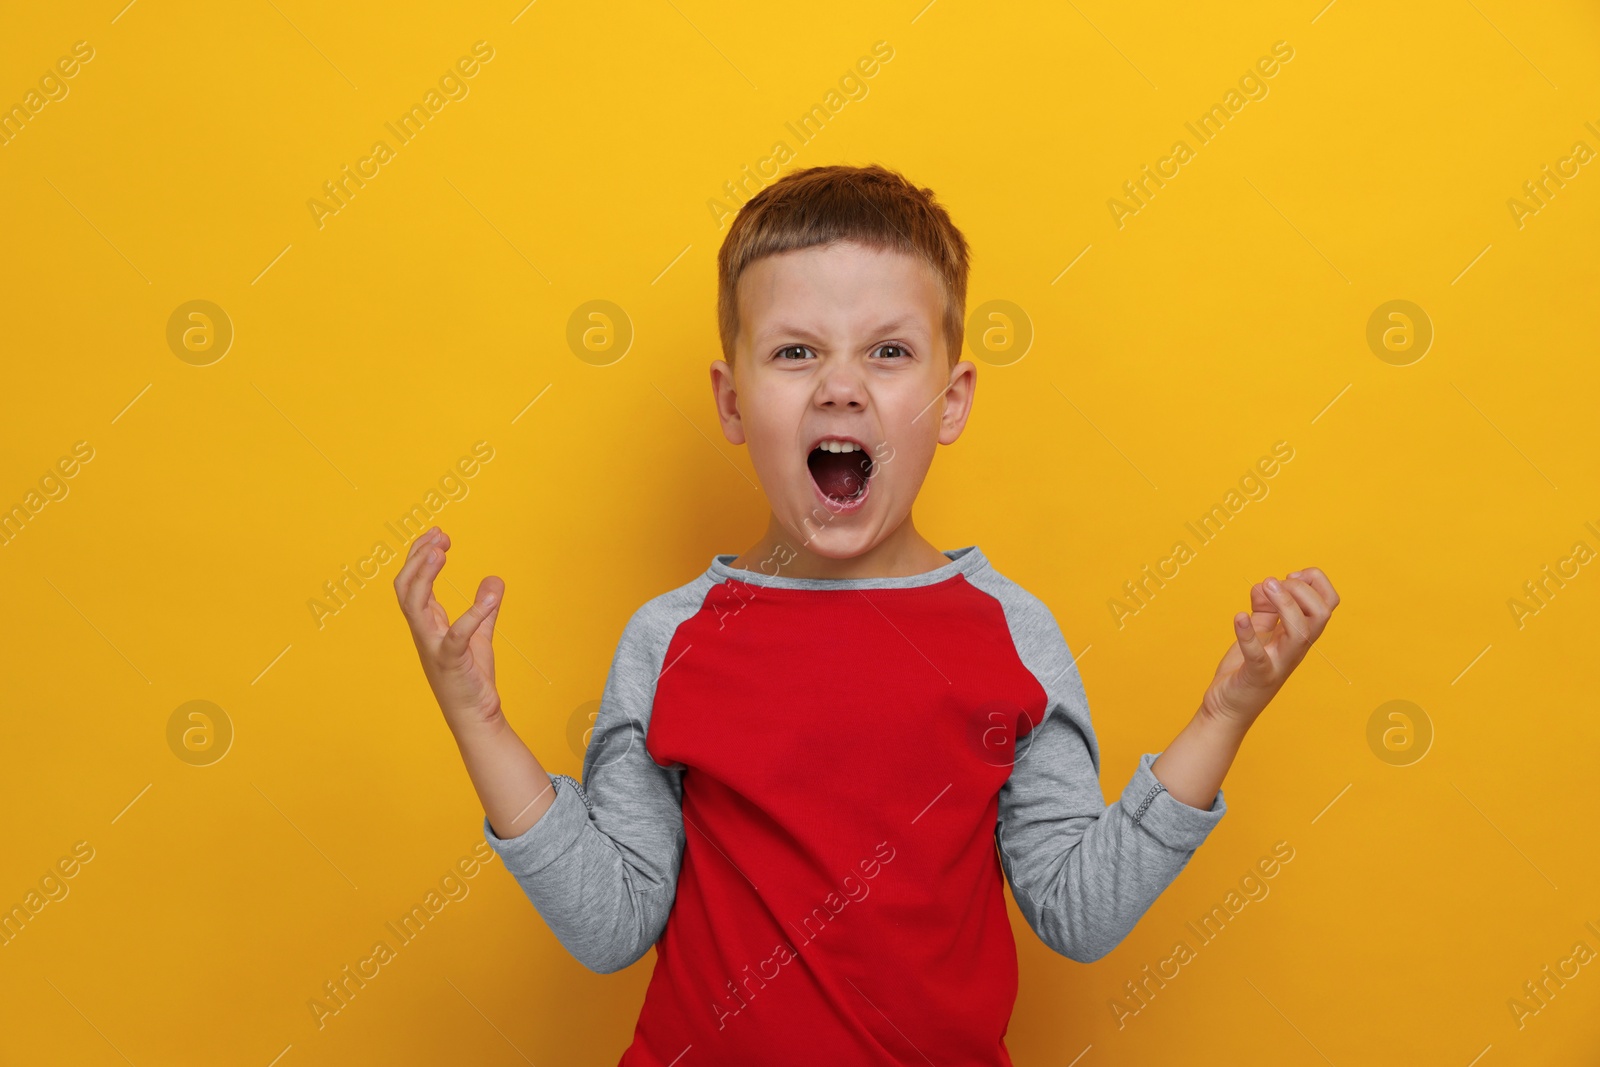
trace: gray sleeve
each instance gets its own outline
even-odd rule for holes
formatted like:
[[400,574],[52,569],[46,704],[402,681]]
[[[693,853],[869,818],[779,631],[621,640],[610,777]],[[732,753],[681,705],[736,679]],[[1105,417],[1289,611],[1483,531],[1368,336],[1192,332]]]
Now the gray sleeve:
[[1149,768],[1158,753],[1144,753],[1116,802],[1106,806],[1099,785],[1099,754],[1082,681],[1056,621],[1044,603],[1008,581],[989,588],[1002,600],[1020,657],[1047,692],[1046,712],[1041,724],[1019,742],[1009,781],[1000,789],[997,837],[1002,865],[1022,914],[1042,941],[1055,951],[1080,962],[1096,961],[1117,946],[1181,870],[1227,811],[1220,789],[1208,811],[1173,799]]
[[641,958],[660,936],[673,902],[684,843],[681,803],[681,764],[666,768],[654,762],[645,745],[656,686],[665,652],[679,619],[673,610],[675,594],[664,594],[639,609],[626,626],[613,658],[582,767],[583,783],[563,774],[550,774],[556,800],[530,828],[512,839],[499,839],[485,817],[483,833],[562,945],[585,966],[602,974],[620,970]]

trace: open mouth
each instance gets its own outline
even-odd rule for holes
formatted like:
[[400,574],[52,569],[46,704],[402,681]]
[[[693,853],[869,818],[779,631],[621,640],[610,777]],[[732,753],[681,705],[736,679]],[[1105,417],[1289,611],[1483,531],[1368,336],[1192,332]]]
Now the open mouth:
[[846,437],[829,437],[822,440],[807,455],[807,465],[817,492],[830,509],[836,512],[853,511],[861,506],[869,494],[874,462],[870,454],[861,442]]

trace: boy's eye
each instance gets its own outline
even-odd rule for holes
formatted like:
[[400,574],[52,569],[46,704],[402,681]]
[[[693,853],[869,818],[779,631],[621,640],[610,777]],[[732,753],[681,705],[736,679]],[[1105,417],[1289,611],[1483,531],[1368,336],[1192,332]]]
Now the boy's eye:
[[[779,360],[802,361],[808,358],[807,354],[814,355],[808,347],[803,345],[788,345],[780,348],[775,354]],[[908,351],[904,346],[891,343],[878,346],[874,353],[886,353],[879,358],[893,361],[906,358],[910,355]]]

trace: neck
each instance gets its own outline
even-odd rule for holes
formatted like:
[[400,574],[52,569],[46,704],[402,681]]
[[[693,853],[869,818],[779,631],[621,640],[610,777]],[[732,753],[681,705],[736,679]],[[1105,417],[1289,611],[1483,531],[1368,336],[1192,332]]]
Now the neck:
[[950,559],[919,534],[909,515],[890,535],[860,554],[843,558],[820,555],[794,535],[772,514],[766,532],[757,543],[730,562],[730,566],[799,578],[865,578],[910,576],[926,572],[949,563]]

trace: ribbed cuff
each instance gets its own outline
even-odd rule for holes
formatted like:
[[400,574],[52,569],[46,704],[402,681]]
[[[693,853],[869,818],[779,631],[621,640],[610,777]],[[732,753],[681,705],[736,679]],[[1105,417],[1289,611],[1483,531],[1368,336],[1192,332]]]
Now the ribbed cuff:
[[1191,851],[1202,843],[1227,811],[1223,793],[1219,788],[1209,811],[1195,808],[1174,798],[1156,777],[1150,767],[1160,753],[1144,753],[1141,758],[1135,772],[1123,791],[1119,802],[1132,820],[1162,843],[1173,849]]
[[[514,874],[533,874],[557,860],[571,848],[589,821],[589,810],[581,795],[581,788],[570,776],[551,774],[550,779],[556,794],[554,802],[526,831],[510,839],[503,839],[496,835],[486,816],[483,822],[483,830],[486,840]],[[567,784],[558,784],[563,778]]]

